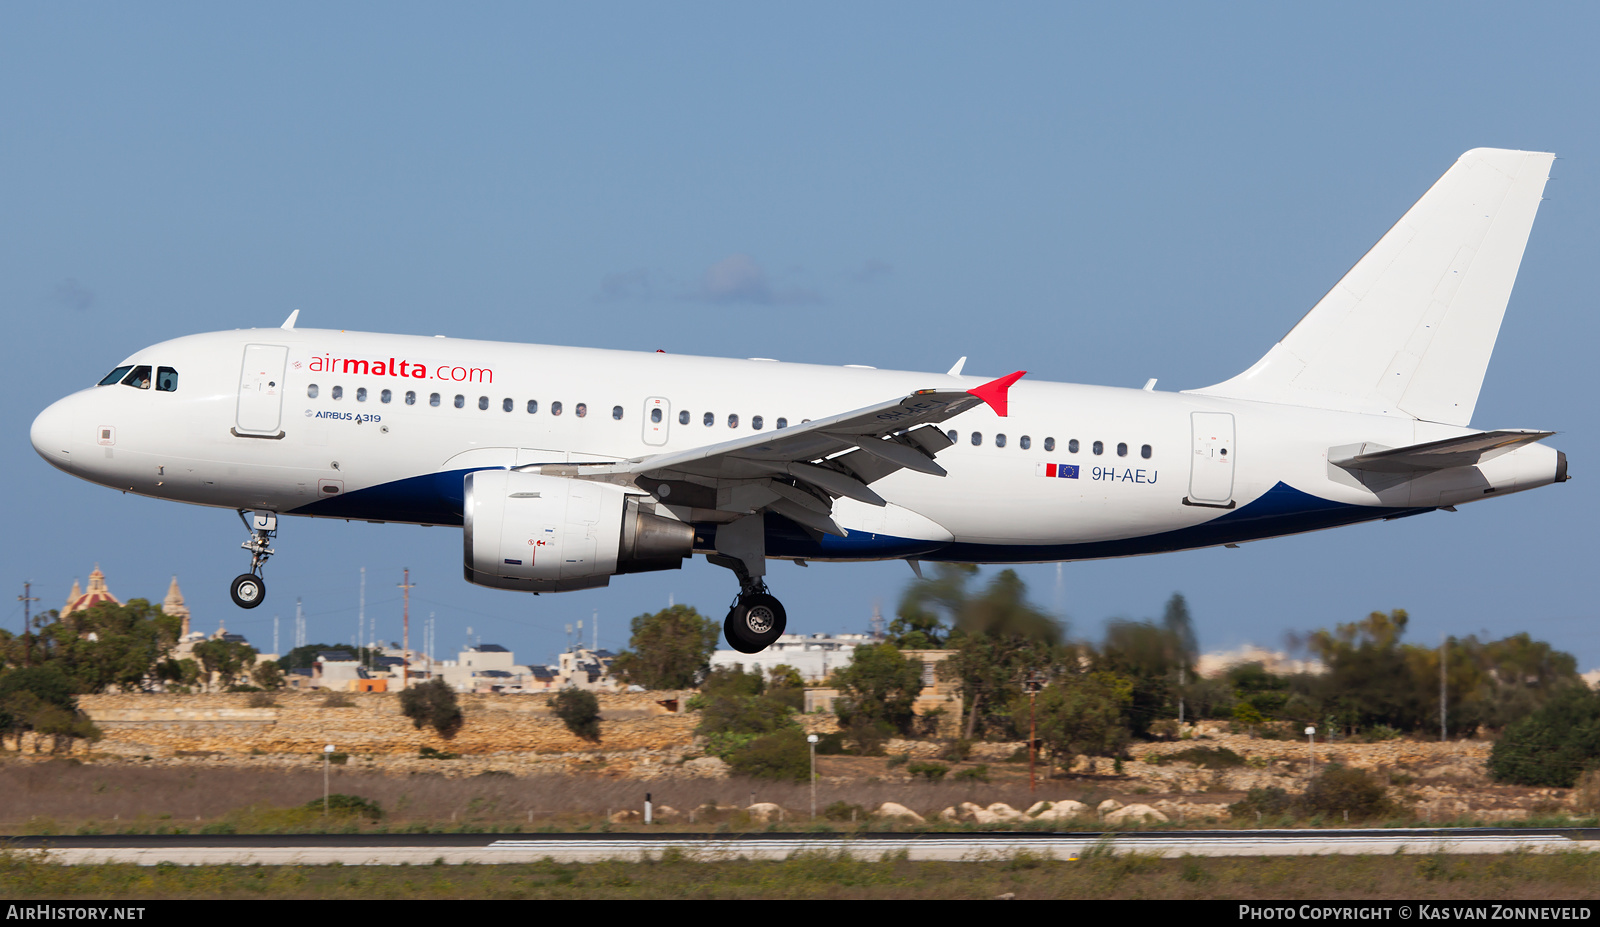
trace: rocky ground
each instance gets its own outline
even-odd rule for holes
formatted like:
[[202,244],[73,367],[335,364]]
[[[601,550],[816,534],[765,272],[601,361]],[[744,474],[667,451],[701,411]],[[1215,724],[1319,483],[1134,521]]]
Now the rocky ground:
[[[349,707],[323,708],[322,696],[289,695],[271,707],[248,707],[239,696],[176,697],[128,696],[87,697],[85,707],[106,733],[104,740],[75,755],[89,762],[154,766],[302,769],[321,766],[323,743],[333,743],[349,772],[466,778],[493,773],[522,777],[557,774],[640,781],[726,778],[727,765],[705,754],[693,731],[697,718],[671,711],[671,698],[650,692],[602,704],[603,739],[596,745],[567,733],[538,697],[483,697],[464,705],[470,722],[459,736],[447,741],[403,719],[392,696],[354,696]],[[1035,794],[1055,804],[1031,811],[1113,820],[1190,822],[1227,819],[1229,806],[1254,788],[1277,787],[1291,793],[1302,791],[1316,768],[1332,762],[1368,770],[1388,784],[1391,799],[1409,821],[1521,820],[1574,810],[1569,790],[1517,788],[1491,783],[1484,770],[1491,746],[1488,741],[1347,743],[1319,744],[1253,737],[1213,724],[1187,728],[1183,739],[1133,745],[1130,759],[1078,758],[1069,775],[1047,778],[1041,765],[1031,789],[1026,752],[1020,743],[977,743],[963,762],[945,761],[952,745],[946,741],[891,741],[882,757],[818,756],[819,779],[835,788],[858,786],[864,796],[927,787],[910,769],[921,761],[948,765],[945,786],[959,784],[967,802],[950,801],[945,815],[982,822],[1024,812]],[[1197,747],[1225,748],[1245,760],[1242,766],[1210,770],[1171,757]],[[803,724],[816,733],[834,730],[831,716],[803,716]],[[999,795],[1009,796],[1014,804],[990,810]],[[44,758],[24,752],[13,759],[31,763]],[[424,758],[424,747],[445,758]],[[875,798],[863,810],[883,804]]]

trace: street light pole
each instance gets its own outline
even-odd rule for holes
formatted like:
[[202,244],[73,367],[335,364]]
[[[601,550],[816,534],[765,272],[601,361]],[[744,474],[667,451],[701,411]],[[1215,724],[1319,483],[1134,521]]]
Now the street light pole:
[[811,818],[814,823],[816,816],[816,766],[815,762],[816,746],[819,739],[817,734],[813,733],[807,736],[810,758]]
[[324,815],[327,816],[329,812],[329,768],[331,760],[331,756],[335,749],[334,745],[328,744],[323,748],[324,762]]

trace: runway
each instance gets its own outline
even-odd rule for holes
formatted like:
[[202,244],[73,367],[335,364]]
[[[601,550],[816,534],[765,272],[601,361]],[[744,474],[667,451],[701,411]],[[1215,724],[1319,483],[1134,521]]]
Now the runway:
[[668,853],[699,861],[787,858],[797,854],[842,854],[871,859],[903,854],[910,860],[954,861],[1008,858],[1024,853],[1070,861],[1092,855],[1221,856],[1472,854],[1600,850],[1600,829],[1374,829],[1360,830],[1153,831],[1126,833],[958,833],[841,835],[779,834],[554,834],[118,836],[5,837],[9,850],[42,852],[49,862],[71,865],[107,863],[202,865],[349,865],[514,864],[550,859],[560,862],[635,861]]

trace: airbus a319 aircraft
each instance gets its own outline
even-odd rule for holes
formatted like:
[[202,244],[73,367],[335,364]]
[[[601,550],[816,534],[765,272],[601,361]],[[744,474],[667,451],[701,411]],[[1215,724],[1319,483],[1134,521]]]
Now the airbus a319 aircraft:
[[1566,456],[1540,443],[1551,431],[1468,427],[1553,158],[1552,154],[1478,148],[1465,154],[1289,332],[1247,371],[1214,386],[1177,393],[1021,380],[1022,370],[993,380],[962,375],[963,360],[940,374],[296,328],[297,310],[281,327],[192,335],[137,350],[93,386],[51,404],[31,427],[34,449],[59,470],[129,493],[238,510],[249,532],[250,571],[232,581],[233,601],[250,609],[264,600],[263,570],[282,515],[463,527],[464,576],[472,584],[545,593],[605,586],[615,574],[676,569],[696,553],[734,572],[740,590],[723,626],[730,645],[752,654],[785,630],[785,610],[764,584],[766,560],[1019,563],[1131,556],[1220,545],[1422,513],[1567,480]]

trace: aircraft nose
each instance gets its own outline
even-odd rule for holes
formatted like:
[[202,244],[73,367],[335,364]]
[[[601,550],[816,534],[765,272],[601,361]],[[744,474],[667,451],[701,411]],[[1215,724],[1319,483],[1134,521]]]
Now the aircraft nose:
[[72,451],[73,419],[68,400],[54,402],[37,416],[30,429],[30,440],[37,453],[52,465],[69,472],[72,467]]

